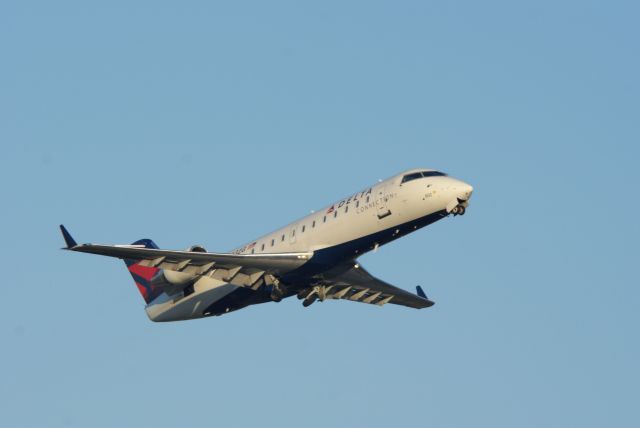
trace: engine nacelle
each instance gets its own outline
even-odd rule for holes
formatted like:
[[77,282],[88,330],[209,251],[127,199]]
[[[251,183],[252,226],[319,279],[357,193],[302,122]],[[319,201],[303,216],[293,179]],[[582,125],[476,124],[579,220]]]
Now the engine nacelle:
[[197,252],[206,253],[207,251],[203,246],[199,245],[193,245],[188,248],[184,251],[193,252]]
[[[166,269],[162,269],[151,281],[152,286],[160,288],[168,294],[171,295],[181,292],[185,292],[185,296],[193,293],[193,285],[198,278],[198,275],[184,272]],[[187,252],[196,252],[205,253],[206,249],[200,245],[193,245],[186,249]]]
[[193,293],[193,287],[198,277],[187,273],[169,270],[161,270],[151,281],[151,285],[161,289],[166,293],[172,296],[182,292],[186,296]]
[[184,287],[194,282],[198,275],[194,275],[182,272],[170,270],[162,270],[162,279],[172,286],[180,287]]

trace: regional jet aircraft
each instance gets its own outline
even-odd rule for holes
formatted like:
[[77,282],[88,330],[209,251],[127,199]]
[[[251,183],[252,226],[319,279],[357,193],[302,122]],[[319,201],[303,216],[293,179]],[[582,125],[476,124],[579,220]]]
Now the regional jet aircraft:
[[60,226],[68,250],[101,255],[123,259],[146,303],[145,311],[152,321],[160,322],[184,320],[220,315],[255,304],[281,300],[296,295],[306,308],[316,301],[341,299],[382,306],[388,303],[421,309],[434,305],[419,285],[414,294],[375,278],[358,263],[357,257],[446,217],[464,215],[473,190],[472,186],[438,171],[427,169],[416,169],[407,171],[367,188],[228,253],[207,252],[202,246],[195,245],[183,251],[160,249],[151,239],[142,239],[127,245],[77,244],[64,226]]

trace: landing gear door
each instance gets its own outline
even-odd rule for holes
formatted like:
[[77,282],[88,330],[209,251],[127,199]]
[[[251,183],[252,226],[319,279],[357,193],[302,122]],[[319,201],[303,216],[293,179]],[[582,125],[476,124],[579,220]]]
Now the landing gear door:
[[379,187],[377,191],[376,200],[377,213],[378,219],[382,219],[392,214],[389,208],[389,204],[388,185],[384,185]]

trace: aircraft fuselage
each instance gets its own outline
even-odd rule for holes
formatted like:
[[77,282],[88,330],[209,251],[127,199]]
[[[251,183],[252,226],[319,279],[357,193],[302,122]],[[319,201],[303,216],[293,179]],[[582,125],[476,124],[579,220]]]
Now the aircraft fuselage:
[[[279,298],[291,296],[322,282],[342,269],[351,268],[359,256],[448,216],[452,214],[464,214],[473,188],[463,181],[429,170],[409,170],[351,195],[236,249],[232,253],[240,255],[307,252],[313,254],[303,265],[291,270],[282,270],[275,282],[258,290],[236,285],[222,278],[203,276],[194,282],[192,292],[179,300],[166,296],[150,303],[146,308],[148,316],[155,321],[168,321],[223,314],[250,305],[274,300],[274,287],[279,287],[281,294]],[[423,174],[423,176],[411,179],[412,174]]]

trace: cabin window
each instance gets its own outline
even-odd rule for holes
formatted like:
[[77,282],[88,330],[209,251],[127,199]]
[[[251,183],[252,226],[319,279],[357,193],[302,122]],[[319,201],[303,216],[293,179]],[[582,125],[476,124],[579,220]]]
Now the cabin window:
[[302,228],[302,233],[304,233],[306,229],[306,225],[303,225]]
[[251,253],[251,254],[255,254],[255,248],[252,248]]
[[348,204],[346,207],[345,205],[345,213],[347,213],[349,208]]
[[312,223],[312,228],[315,228],[316,223],[315,219]]
[[337,218],[338,213],[337,209],[335,212],[334,210],[334,218]]
[[282,234],[281,239],[282,242],[284,242],[285,238],[285,234]]
[[323,223],[326,223],[327,218],[326,214],[323,219]]
[[273,247],[275,243],[275,239],[272,239],[271,242],[271,246]]
[[356,203],[356,208],[358,208],[360,204],[360,203],[359,199]]
[[295,238],[296,229],[293,229],[291,234],[293,238],[294,236]]
[[370,196],[367,196],[366,203],[369,203],[370,201]]
[[265,246],[264,242],[261,246],[261,251],[264,251],[265,250]]

